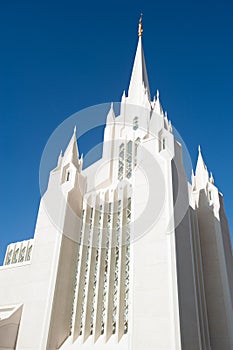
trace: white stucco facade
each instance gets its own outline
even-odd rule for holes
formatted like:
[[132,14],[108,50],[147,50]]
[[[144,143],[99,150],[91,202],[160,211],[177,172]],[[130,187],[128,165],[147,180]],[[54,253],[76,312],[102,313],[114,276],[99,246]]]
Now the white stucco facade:
[[187,180],[182,160],[182,145],[175,139],[171,124],[160,103],[159,94],[151,101],[150,92],[143,50],[140,22],[138,44],[128,92],[122,96],[120,114],[116,117],[113,104],[107,116],[104,138],[102,159],[83,170],[83,161],[79,154],[75,130],[64,154],[59,156],[56,168],[51,171],[47,190],[41,201],[33,240],[15,243],[8,246],[4,263],[0,270],[0,350],[12,349],[21,350],[79,350],[233,350],[233,262],[230,235],[223,204],[223,199],[205,165],[200,150],[196,170],[190,185]]

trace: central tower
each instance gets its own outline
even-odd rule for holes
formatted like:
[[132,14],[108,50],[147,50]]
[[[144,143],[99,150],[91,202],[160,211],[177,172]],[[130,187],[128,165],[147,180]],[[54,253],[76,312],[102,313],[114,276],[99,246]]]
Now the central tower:
[[[151,102],[149,84],[142,42],[142,18],[140,18],[138,32],[138,42],[128,92],[123,94],[121,102],[120,115],[116,117],[113,103],[108,114],[104,136],[102,160],[81,172],[86,180],[86,187],[82,202],[82,227],[78,244],[77,272],[71,332],[71,342],[85,349],[117,349],[121,350],[164,349],[181,349],[196,350],[202,348],[201,330],[199,321],[198,298],[196,287],[193,243],[189,205],[189,195],[188,184],[182,162],[182,147],[174,137],[171,124],[161,105],[158,92]],[[95,183],[90,179],[95,178]]]

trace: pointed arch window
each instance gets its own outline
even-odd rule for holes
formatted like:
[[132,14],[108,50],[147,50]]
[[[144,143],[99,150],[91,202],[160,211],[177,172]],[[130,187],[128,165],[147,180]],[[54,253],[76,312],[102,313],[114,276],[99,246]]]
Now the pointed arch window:
[[26,260],[29,261],[31,258],[32,249],[32,245],[30,245],[28,249]]
[[136,166],[138,161],[138,148],[140,143],[140,139],[139,137],[135,140],[134,147],[134,166]]
[[124,163],[125,151],[125,147],[123,142],[120,146],[119,151],[119,156],[118,173],[118,179],[121,180],[123,179],[124,169]]
[[120,251],[120,234],[121,214],[121,200],[119,200],[118,203],[117,208],[116,229],[115,256],[115,269],[114,274],[113,295],[113,299],[112,320],[112,334],[115,334],[116,332],[117,319],[118,299],[119,279],[119,275]]
[[27,247],[23,247],[20,252],[19,261],[19,262],[23,262],[25,258],[26,248]]
[[12,263],[17,263],[18,262],[19,248],[17,248],[14,253],[13,256]]
[[132,176],[132,144],[133,144],[131,140],[127,143],[127,151],[126,168],[126,177],[129,178]]
[[124,321],[124,333],[125,335],[128,331],[128,325],[129,305],[129,290],[130,270],[130,233],[131,213],[131,197],[129,197],[128,200],[126,211],[126,220],[127,224],[125,252],[125,279],[124,288],[125,286],[124,295],[124,311],[123,315]]
[[8,253],[6,261],[6,265],[9,265],[11,262],[12,257],[13,253],[13,252],[12,248]]

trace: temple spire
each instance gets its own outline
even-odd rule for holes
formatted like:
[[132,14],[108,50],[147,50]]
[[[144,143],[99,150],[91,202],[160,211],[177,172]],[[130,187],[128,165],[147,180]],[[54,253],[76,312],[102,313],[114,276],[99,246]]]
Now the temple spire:
[[144,102],[145,95],[147,95],[147,97],[150,101],[150,91],[148,79],[146,66],[143,48],[142,43],[142,35],[143,31],[142,24],[142,14],[139,21],[138,30],[138,43],[135,57],[129,86],[128,95],[129,100],[130,99],[131,103],[140,104],[143,100]]
[[157,114],[163,115],[163,111],[160,101],[160,97],[159,90],[157,90],[156,95],[156,99],[154,105],[154,109]]
[[198,158],[196,168],[196,176],[198,172],[200,175],[202,172],[202,174],[206,173],[207,169],[203,159],[200,144],[198,147]]
[[205,164],[203,159],[200,144],[198,147],[198,157],[195,174],[196,180],[197,188],[202,189],[200,188],[205,188],[209,180],[209,173],[207,168]]
[[106,123],[109,124],[113,124],[115,122],[115,118],[114,105],[112,101],[109,112],[107,116],[107,120]]
[[63,164],[71,162],[72,163],[78,167],[78,161],[79,155],[77,143],[76,130],[76,125],[74,128],[73,134],[68,145],[66,150],[64,154],[63,160]]

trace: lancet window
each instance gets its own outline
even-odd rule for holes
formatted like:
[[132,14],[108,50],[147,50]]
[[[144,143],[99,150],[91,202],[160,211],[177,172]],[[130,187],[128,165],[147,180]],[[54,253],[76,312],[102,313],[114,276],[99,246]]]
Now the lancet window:
[[140,139],[139,137],[135,140],[134,147],[134,166],[136,166],[138,161],[138,148],[140,143]]
[[14,253],[13,256],[12,263],[17,263],[18,262],[19,248],[17,248]]
[[20,252],[19,261],[19,262],[23,262],[25,258],[26,248],[27,247],[23,247]]
[[100,255],[100,249],[101,233],[102,211],[102,206],[101,204],[98,214],[98,221],[97,236],[95,254],[95,262],[94,260],[95,266],[94,271],[93,290],[92,304],[91,315],[91,319],[90,334],[93,334],[94,325],[95,305],[96,296],[97,292],[98,274],[98,270]]
[[114,335],[116,331],[116,327],[117,307],[117,297],[118,293],[119,277],[119,264],[120,244],[120,237],[121,209],[121,202],[119,199],[118,203],[117,210],[116,216],[117,214],[116,223],[116,234],[115,261],[115,269],[114,278],[113,297],[113,303],[112,322],[112,332]]
[[32,245],[30,245],[28,249],[27,254],[26,260],[29,261],[31,258],[32,249]]
[[131,198],[128,198],[126,218],[127,222],[126,236],[125,255],[125,283],[124,302],[124,333],[126,334],[128,331],[128,323],[129,303],[129,280],[130,260],[130,233],[131,213]]
[[12,248],[8,253],[6,261],[6,265],[9,265],[11,262],[12,257],[13,253],[13,252]]
[[119,151],[119,156],[118,173],[118,179],[121,180],[123,179],[124,171],[124,165],[125,151],[125,147],[123,142],[120,146]]
[[129,178],[132,176],[132,141],[130,140],[127,144],[127,150],[126,167],[126,177]]

